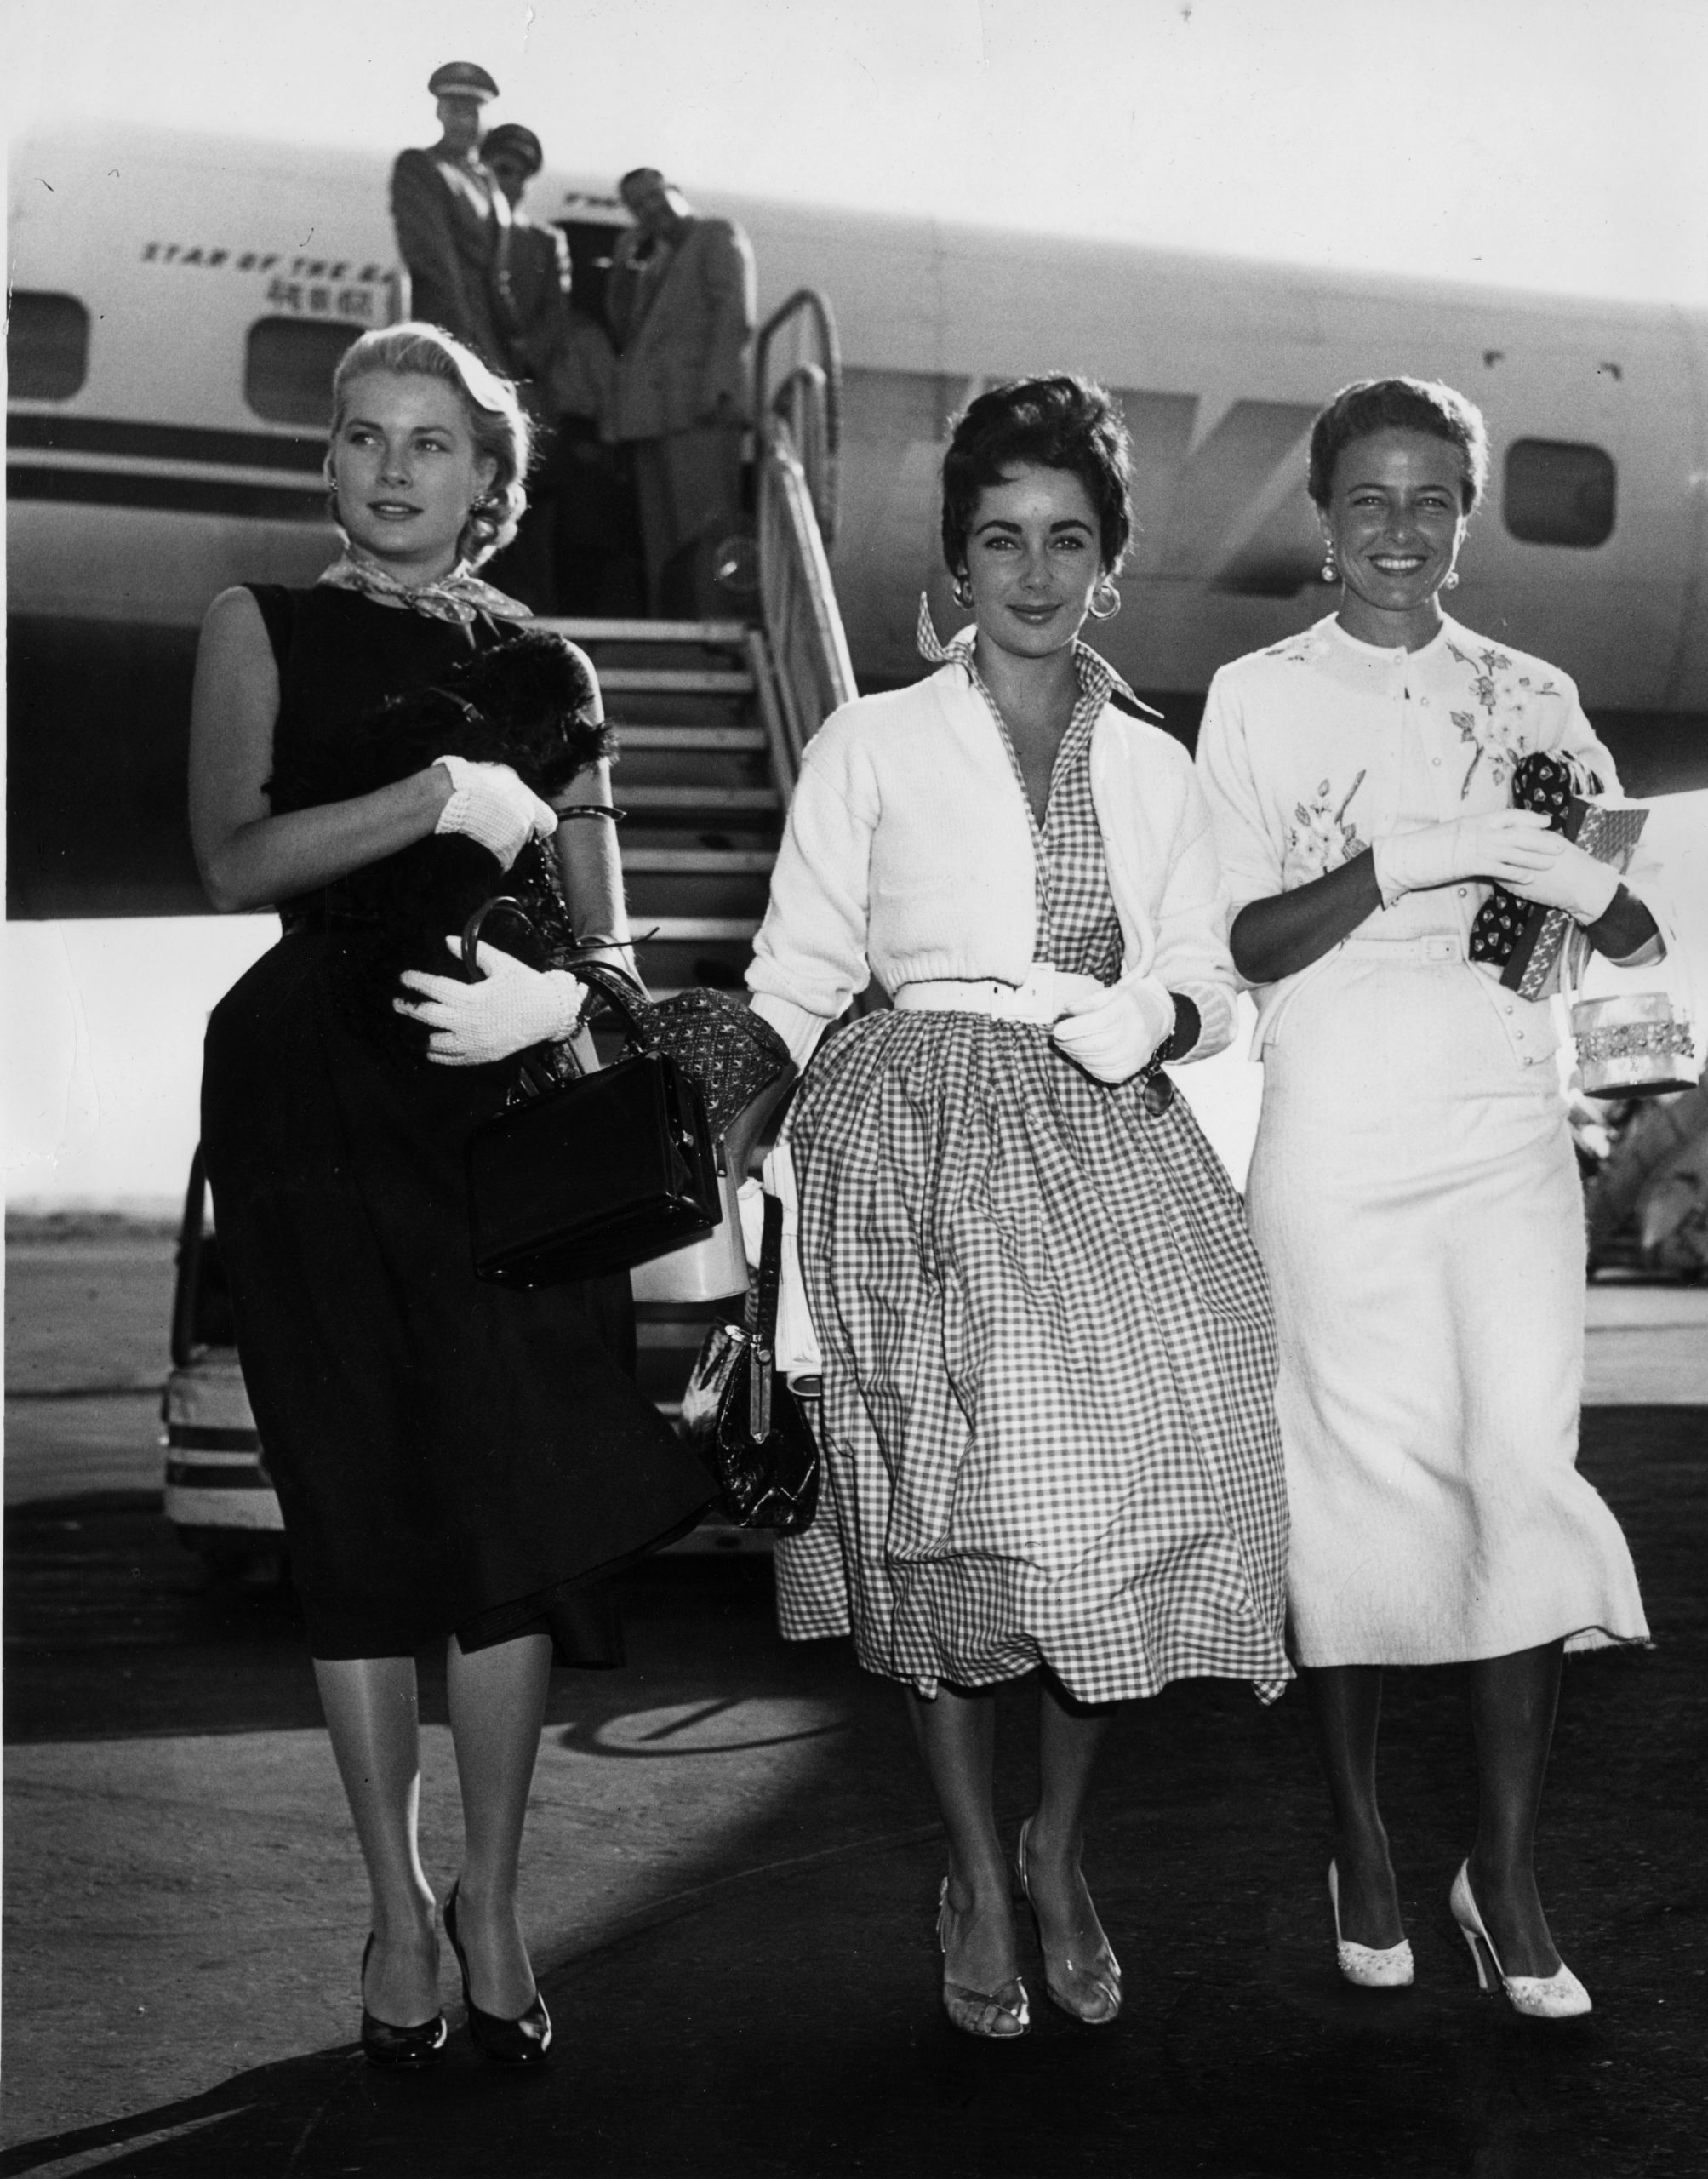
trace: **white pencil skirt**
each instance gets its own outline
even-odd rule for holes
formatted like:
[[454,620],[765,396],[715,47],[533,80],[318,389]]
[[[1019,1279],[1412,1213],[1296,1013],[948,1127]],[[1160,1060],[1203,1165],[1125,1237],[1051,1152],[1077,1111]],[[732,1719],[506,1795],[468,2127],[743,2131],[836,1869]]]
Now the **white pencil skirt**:
[[1296,1660],[1304,1666],[1437,1663],[1496,1656],[1563,1638],[1571,1650],[1648,1636],[1630,1551],[1610,1510],[1575,1467],[1583,1365],[1585,1253],[1581,1191],[1553,1063],[1525,1065],[1509,1043],[1483,972],[1462,963],[1388,962],[1349,948],[1294,991],[1265,1053],[1264,1102],[1248,1195],[1248,1218],[1275,1298],[1281,1356],[1277,1396],[1290,1512],[1288,1604]]

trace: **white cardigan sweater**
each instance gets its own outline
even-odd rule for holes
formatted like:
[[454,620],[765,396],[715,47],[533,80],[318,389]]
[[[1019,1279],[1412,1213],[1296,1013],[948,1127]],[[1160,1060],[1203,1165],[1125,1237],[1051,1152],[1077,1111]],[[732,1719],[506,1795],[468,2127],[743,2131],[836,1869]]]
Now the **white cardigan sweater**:
[[[1032,836],[1024,796],[985,701],[957,663],[903,690],[856,701],[835,712],[807,747],[747,979],[760,1011],[801,1059],[873,974],[889,993],[920,981],[992,979],[1019,987],[1032,969],[1037,910]],[[1229,910],[1203,795],[1185,749],[1164,731],[1106,704],[1092,733],[1091,786],[1123,941],[1123,981],[1151,976],[1195,1002],[1202,1027],[1191,1058],[1210,1056],[1231,1041],[1236,976],[1226,946]]]

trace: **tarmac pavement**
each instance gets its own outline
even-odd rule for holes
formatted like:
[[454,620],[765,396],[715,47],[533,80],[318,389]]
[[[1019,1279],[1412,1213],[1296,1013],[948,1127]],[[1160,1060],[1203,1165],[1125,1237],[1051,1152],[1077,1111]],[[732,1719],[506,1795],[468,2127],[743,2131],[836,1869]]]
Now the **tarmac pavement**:
[[[1583,1463],[1625,1525],[1644,1581],[1657,1646],[1571,1662],[1545,1815],[1542,1876],[1557,1936],[1597,1999],[1587,2022],[1540,2029],[1482,1996],[1446,1910],[1447,1884],[1470,1841],[1473,1797],[1462,1675],[1445,1671],[1390,1676],[1384,1796],[1420,1976],[1410,1993],[1354,1993],[1334,1972],[1323,1798],[1297,1695],[1265,1711],[1239,1685],[1188,1683],[1117,1720],[1096,1792],[1087,1872],[1127,1970],[1127,2008],[1112,2029],[1085,2031],[1048,2007],[1029,1934],[1022,1944],[1037,2024],[1018,2046],[980,2046],[941,2022],[932,1918],[943,1846],[898,1696],[855,1669],[846,1643],[785,1646],[774,1634],[763,1561],[658,1560],[627,1585],[628,1669],[555,1676],[525,1862],[528,1935],[558,2037],[547,2066],[518,2077],[479,2061],[459,2027],[437,2071],[402,2079],[374,2073],[353,2048],[366,1894],[288,1593],[208,1575],[161,1520],[154,1414],[170,1249],[157,1238],[109,1235],[11,1251],[11,1435],[7,1473],[6,2054],[0,2174],[513,2176],[887,2175],[1213,2174],[1219,2179],[1621,2179],[1708,2172],[1708,1902],[1700,1878],[1702,1785],[1708,1747],[1708,1394],[1695,1295],[1619,1300],[1604,1359],[1665,1404],[1588,1410]],[[457,1807],[437,1667],[424,1661],[423,1840],[440,1892],[454,1872]],[[999,1795],[1011,1834],[1031,1803],[1031,1690],[1005,1692]],[[460,2018],[448,1953],[443,1992]]]

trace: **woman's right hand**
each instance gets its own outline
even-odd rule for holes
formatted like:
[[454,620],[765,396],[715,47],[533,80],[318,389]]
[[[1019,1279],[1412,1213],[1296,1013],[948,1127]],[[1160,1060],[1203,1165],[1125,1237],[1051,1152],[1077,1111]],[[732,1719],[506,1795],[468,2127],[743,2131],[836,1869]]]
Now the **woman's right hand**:
[[450,779],[452,791],[434,827],[437,834],[460,834],[470,838],[493,854],[502,869],[508,870],[531,837],[550,838],[556,832],[559,820],[555,809],[528,788],[510,765],[445,755],[435,760]]
[[1460,880],[1477,879],[1517,886],[1529,883],[1548,870],[1566,845],[1562,837],[1548,830],[1548,819],[1540,812],[1510,809],[1450,821],[1378,839],[1373,846],[1376,876],[1384,904],[1389,906],[1406,893],[1444,886]]

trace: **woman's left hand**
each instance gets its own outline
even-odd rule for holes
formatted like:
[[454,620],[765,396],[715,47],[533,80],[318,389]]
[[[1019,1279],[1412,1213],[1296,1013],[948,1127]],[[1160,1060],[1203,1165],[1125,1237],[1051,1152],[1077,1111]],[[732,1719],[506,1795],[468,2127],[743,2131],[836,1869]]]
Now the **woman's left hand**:
[[1086,992],[1050,1029],[1054,1043],[1096,1079],[1113,1085],[1128,1080],[1140,1071],[1174,1029],[1175,1005],[1168,990],[1152,977],[1118,983],[1096,996]]
[[1618,872],[1580,848],[1554,835],[1551,842],[1558,849],[1545,869],[1521,881],[1505,880],[1507,890],[1532,903],[1568,911],[1579,923],[1595,923],[1608,911],[1621,884]]
[[[472,1067],[501,1061],[533,1046],[568,1037],[578,1021],[586,1000],[586,987],[567,970],[534,970],[500,949],[481,943],[476,954],[483,981],[473,983],[413,969],[403,971],[401,981],[408,990],[422,994],[419,1004],[395,998],[395,1009],[424,1021],[431,1030],[427,1056],[431,1063],[450,1067]],[[460,952],[460,940],[448,935],[446,944],[454,954]]]

